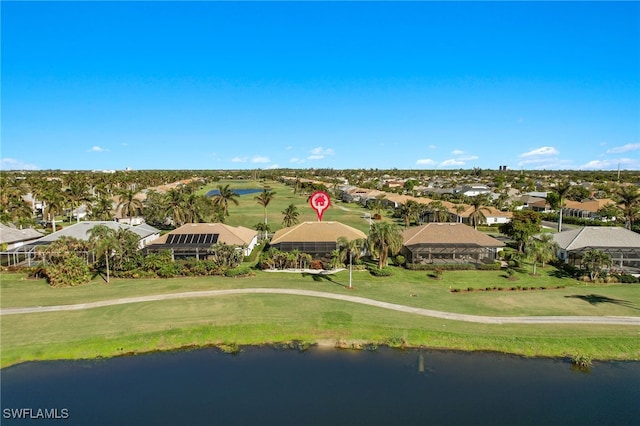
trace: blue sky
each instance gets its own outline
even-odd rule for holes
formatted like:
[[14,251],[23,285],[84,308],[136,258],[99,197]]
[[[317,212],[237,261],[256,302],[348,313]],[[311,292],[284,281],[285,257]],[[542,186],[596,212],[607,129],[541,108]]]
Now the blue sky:
[[1,169],[189,169],[348,168],[448,169],[493,168],[506,164],[512,169],[640,169],[640,4],[636,2],[403,2],[133,2],[1,2],[2,23],[2,120],[0,162]]

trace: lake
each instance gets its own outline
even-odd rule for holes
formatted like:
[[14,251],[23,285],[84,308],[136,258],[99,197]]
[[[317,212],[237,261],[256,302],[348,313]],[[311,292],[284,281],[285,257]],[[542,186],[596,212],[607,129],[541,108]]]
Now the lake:
[[[240,195],[239,196],[252,194],[256,193],[260,193],[264,190],[260,189],[233,189],[232,191],[238,195]],[[214,189],[209,191],[205,194],[207,197],[211,197],[215,195],[219,195],[220,191],[218,189]]]
[[[384,348],[373,351],[353,351],[315,348],[304,351],[251,347],[236,355],[224,354],[213,348],[84,361],[60,361],[27,363],[2,369],[2,424],[153,425],[330,425],[353,424],[380,425],[633,425],[640,420],[640,362],[596,362],[589,372],[577,371],[567,360],[527,359],[509,355],[422,350],[403,351]],[[30,418],[38,415],[38,408],[65,418],[53,420],[35,419],[28,421],[9,418],[18,411],[6,411],[26,408]]]

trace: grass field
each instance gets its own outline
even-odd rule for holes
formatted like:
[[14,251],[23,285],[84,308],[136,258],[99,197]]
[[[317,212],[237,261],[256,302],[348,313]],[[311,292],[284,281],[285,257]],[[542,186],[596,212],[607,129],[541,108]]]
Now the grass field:
[[[221,181],[202,188],[197,192],[204,194],[210,190],[215,189],[219,186],[229,185],[231,189],[240,189],[249,188],[262,189],[265,184],[276,194],[267,208],[268,223],[272,233],[282,228],[283,212],[291,203],[298,208],[300,222],[309,221],[317,221],[316,213],[309,205],[306,195],[297,195],[293,193],[293,188],[278,182],[271,181],[264,183],[253,181]],[[362,231],[368,234],[370,224],[361,216],[371,211],[358,204],[352,203],[345,203],[332,197],[330,208],[325,211],[322,221],[338,221]],[[254,198],[258,194],[249,194],[238,197],[239,205],[229,204],[229,215],[227,223],[234,226],[244,226],[253,229],[256,224],[264,222],[264,209],[259,206]]]
[[[266,344],[297,340],[334,345],[338,342],[349,344],[368,343],[468,350],[498,351],[531,356],[586,356],[596,359],[640,360],[640,327],[606,325],[486,325],[424,317],[346,302],[299,296],[255,294],[136,303],[78,311],[7,315],[0,317],[0,367],[35,360],[94,358],[195,346]],[[0,304],[1,308],[64,305],[137,296],[233,288],[294,288],[346,294],[415,307],[465,314],[501,316],[560,315],[615,316],[640,316],[640,285],[587,285],[563,276],[554,267],[538,268],[538,274],[532,277],[530,265],[525,265],[516,272],[517,281],[508,281],[503,271],[445,271],[440,281],[425,271],[410,271],[395,267],[393,277],[376,278],[363,271],[353,272],[353,289],[348,289],[349,276],[347,271],[321,277],[295,273],[257,271],[254,277],[236,278],[215,277],[135,280],[114,279],[107,285],[98,277],[87,285],[71,288],[51,288],[42,280],[28,280],[22,274],[0,273]],[[293,195],[292,188],[276,182],[266,182],[276,195],[268,208],[268,219],[272,232],[282,228],[282,212],[291,202],[298,207],[300,222],[317,220],[304,195]],[[239,206],[231,205],[227,224],[252,228],[264,220],[264,212],[251,195],[239,196]],[[368,233],[369,224],[362,216],[369,211],[356,204],[348,204],[333,200],[332,207],[325,212],[324,221],[338,221]],[[232,189],[262,188],[263,183],[252,181],[222,181],[200,189],[201,194],[228,183]],[[495,287],[502,291],[451,292],[454,289],[485,289]],[[517,287],[548,288],[544,290],[510,291]]]
[[[582,354],[597,359],[640,359],[639,326],[553,325],[484,325],[428,318],[345,302],[307,297],[306,296],[264,295],[233,295],[211,298],[158,301],[106,307],[80,311],[1,316],[1,366],[32,360],[104,357],[192,346],[260,344],[299,340],[309,342],[363,342],[469,350],[490,350],[533,356],[568,356]],[[640,285],[608,285],[588,286],[569,279],[556,277],[552,268],[548,267],[534,278],[525,272],[520,273],[519,285],[561,285],[561,289],[545,290],[451,293],[448,287],[471,282],[481,287],[488,283],[512,283],[495,271],[469,271],[445,272],[442,280],[433,280],[427,273],[397,269],[393,277],[375,278],[365,272],[354,272],[354,290],[347,289],[348,273],[344,271],[320,280],[302,274],[258,272],[256,276],[245,278],[180,278],[165,280],[114,280],[109,286],[98,280],[77,288],[52,289],[42,280],[29,280],[18,274],[2,274],[1,307],[60,305],[143,295],[232,288],[268,287],[273,288],[297,288],[353,295],[400,304],[459,313],[506,316],[539,315],[591,315],[638,316],[640,309]]]

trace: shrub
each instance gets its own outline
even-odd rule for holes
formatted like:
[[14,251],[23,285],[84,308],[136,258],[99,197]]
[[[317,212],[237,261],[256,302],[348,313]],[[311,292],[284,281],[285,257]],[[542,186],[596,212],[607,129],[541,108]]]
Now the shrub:
[[482,270],[500,270],[501,268],[501,263],[499,262],[492,262],[494,263],[480,264],[477,267],[477,269]]
[[312,260],[310,265],[310,269],[319,270],[325,269],[321,260],[315,259],[317,260]]
[[620,275],[616,275],[618,282],[623,283],[636,283],[640,282],[639,278],[636,277],[630,274],[618,274]]
[[402,255],[398,255],[395,257],[395,261],[396,265],[400,266],[404,265],[406,260],[404,256]]
[[445,270],[471,270],[476,269],[475,265],[466,263],[454,264],[425,264],[407,263],[405,266],[407,269],[412,270],[435,271],[439,269],[444,271]]
[[388,267],[379,268],[376,266],[369,266],[369,271],[373,276],[382,277],[392,276],[393,272],[392,268]]
[[248,276],[253,275],[253,273],[250,267],[246,266],[239,266],[239,267],[228,269],[223,273],[227,277],[233,277]]

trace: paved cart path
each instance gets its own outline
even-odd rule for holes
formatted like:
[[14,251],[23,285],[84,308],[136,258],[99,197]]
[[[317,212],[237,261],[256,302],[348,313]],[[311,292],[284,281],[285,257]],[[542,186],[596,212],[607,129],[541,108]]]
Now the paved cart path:
[[235,289],[186,292],[115,299],[69,305],[64,305],[37,307],[9,308],[0,310],[0,315],[9,315],[80,310],[117,305],[165,300],[210,297],[241,294],[275,294],[317,297],[362,304],[392,310],[442,319],[491,324],[601,324],[624,325],[640,325],[640,317],[624,316],[528,316],[512,317],[484,316],[453,313],[389,303],[361,297],[323,292],[295,289],[253,288]]

